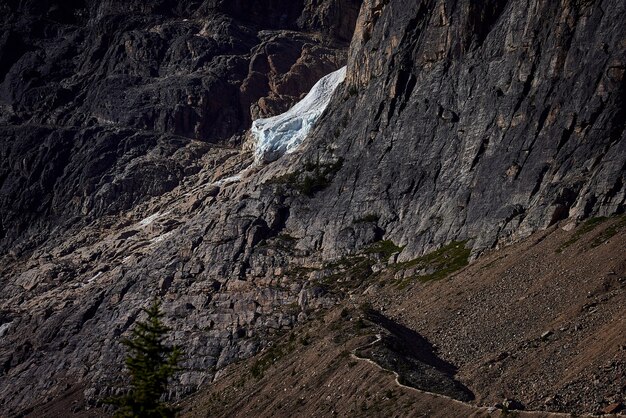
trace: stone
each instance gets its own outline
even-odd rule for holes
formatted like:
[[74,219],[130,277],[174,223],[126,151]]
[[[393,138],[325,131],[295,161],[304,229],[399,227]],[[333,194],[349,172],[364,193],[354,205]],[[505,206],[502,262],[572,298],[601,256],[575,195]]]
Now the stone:
[[621,402],[615,402],[608,405],[601,410],[605,414],[614,414],[619,412],[622,410],[623,406]]
[[516,400],[506,398],[502,403],[503,409],[510,410],[523,410],[525,409],[524,405],[520,402]]
[[553,333],[553,332],[549,330],[544,332],[541,335],[541,339],[543,340],[547,340]]

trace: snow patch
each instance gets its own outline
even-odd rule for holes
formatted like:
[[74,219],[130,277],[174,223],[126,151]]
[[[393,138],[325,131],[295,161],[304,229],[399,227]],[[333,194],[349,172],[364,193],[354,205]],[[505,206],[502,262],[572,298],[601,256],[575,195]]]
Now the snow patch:
[[89,279],[88,279],[87,283],[90,283],[94,281],[104,273],[102,271],[98,271],[94,276]]
[[217,186],[221,186],[226,185],[232,183],[239,182],[241,179],[241,174],[237,174],[223,179],[221,179],[213,183],[213,185]]
[[293,152],[300,145],[328,105],[333,94],[337,87],[344,81],[346,73],[346,66],[327,75],[318,81],[304,98],[285,113],[273,117],[258,119],[253,122],[251,132],[256,139],[255,158],[256,162],[272,162],[284,154]]
[[165,216],[170,213],[169,212],[169,211],[162,214],[161,212],[157,212],[139,221],[138,225],[141,227],[145,227],[149,225],[155,221],[158,217]]
[[6,323],[0,325],[0,338],[2,338],[11,326],[13,323],[13,321]]

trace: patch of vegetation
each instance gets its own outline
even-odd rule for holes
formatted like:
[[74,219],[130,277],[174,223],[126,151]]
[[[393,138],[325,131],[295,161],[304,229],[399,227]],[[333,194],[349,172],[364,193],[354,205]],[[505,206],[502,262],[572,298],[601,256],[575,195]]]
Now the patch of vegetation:
[[326,265],[325,268],[331,270],[335,270],[336,272],[327,276],[322,279],[321,283],[329,292],[342,295],[345,291],[357,288],[369,281],[372,275],[372,266],[376,263],[372,258],[362,255],[343,257],[337,261]]
[[162,319],[164,315],[161,309],[159,301],[155,299],[150,307],[142,309],[148,316],[146,320],[137,323],[131,334],[131,338],[122,340],[123,344],[129,349],[125,362],[131,378],[129,391],[123,395],[105,400],[104,402],[118,407],[114,414],[115,417],[157,416],[162,417],[175,417],[176,409],[161,401],[162,394],[167,393],[168,383],[175,374],[181,370],[178,366],[182,352],[180,348],[166,345],[165,340],[170,329],[163,324]]
[[282,241],[292,243],[298,240],[294,237],[286,233],[280,233],[276,238]]
[[380,215],[376,214],[368,214],[364,216],[353,221],[354,224],[364,223],[368,223],[373,222],[371,223],[376,223],[380,220]]
[[623,229],[626,225],[626,215],[622,215],[617,222],[610,226],[605,229],[602,233],[595,237],[591,244],[592,248],[594,248],[600,245],[608,240],[614,236]]
[[292,334],[290,337],[288,342],[282,344],[278,343],[269,348],[268,350],[261,354],[260,358],[254,363],[250,370],[250,372],[254,378],[261,379],[269,368],[272,365],[282,358],[295,350],[296,344],[295,336]]
[[296,278],[302,278],[306,276],[310,273],[317,270],[314,268],[307,267],[301,266],[296,266],[283,273],[287,276],[293,279]]
[[297,240],[298,239],[286,233],[282,233],[273,238],[269,240],[259,244],[260,247],[273,247],[280,250],[290,253],[293,251],[293,248]]
[[605,217],[595,217],[589,219],[582,224],[572,236],[569,240],[562,244],[555,252],[560,253],[567,248],[575,243],[584,235],[591,231],[596,227],[608,219]]
[[416,276],[402,280],[399,284],[399,288],[404,288],[414,279],[418,279],[423,282],[442,279],[468,265],[469,263],[470,250],[465,247],[467,241],[454,241],[449,244],[437,250],[425,255],[406,262],[396,264],[392,267],[397,271],[412,268],[423,270],[426,274],[419,274]]
[[347,257],[349,256],[345,256],[335,261],[328,263],[325,264],[324,268],[333,270],[335,269],[346,268],[350,266],[353,261],[358,259],[359,257],[355,256]]
[[303,169],[269,180],[268,184],[287,184],[306,196],[311,197],[316,193],[328,187],[332,179],[343,165],[344,159],[340,158],[332,163],[308,162],[304,165]]
[[301,169],[296,171],[272,178],[267,180],[265,184],[274,185],[290,185],[294,184],[297,180],[298,176],[302,173]]
[[400,247],[396,245],[390,240],[383,240],[375,243],[366,248],[364,251],[365,254],[379,254],[385,258],[389,258],[393,254],[401,251],[405,247]]
[[295,187],[303,194],[310,197],[329,186],[332,179],[341,168],[344,161],[342,157],[333,163],[319,163],[319,161],[313,165],[306,165],[305,167],[306,173],[301,181],[295,184]]

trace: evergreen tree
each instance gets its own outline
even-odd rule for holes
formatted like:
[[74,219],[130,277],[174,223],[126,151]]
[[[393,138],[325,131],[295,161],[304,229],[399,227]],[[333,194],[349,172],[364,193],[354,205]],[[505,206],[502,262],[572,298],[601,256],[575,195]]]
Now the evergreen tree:
[[177,365],[181,354],[179,348],[167,346],[163,343],[167,333],[170,329],[163,324],[161,319],[164,315],[161,311],[159,302],[155,300],[149,308],[142,310],[149,316],[146,320],[138,323],[132,332],[131,338],[121,341],[129,350],[125,362],[131,376],[130,389],[127,394],[110,400],[107,402],[118,406],[114,417],[125,418],[135,417],[140,418],[165,418],[174,417],[176,411],[160,400],[162,395],[166,392],[168,381],[179,369]]

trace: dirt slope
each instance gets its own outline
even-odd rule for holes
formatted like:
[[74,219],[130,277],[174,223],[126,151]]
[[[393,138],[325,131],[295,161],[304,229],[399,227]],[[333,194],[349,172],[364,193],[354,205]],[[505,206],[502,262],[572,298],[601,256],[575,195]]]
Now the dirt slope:
[[[518,244],[487,254],[450,277],[437,281],[406,280],[392,269],[385,270],[355,290],[328,312],[316,312],[312,321],[286,334],[271,347],[250,360],[228,367],[216,384],[204,388],[183,404],[183,416],[194,417],[219,416],[504,416],[504,411],[488,409],[507,398],[521,403],[527,410],[560,412],[601,413],[611,404],[623,402],[626,386],[626,250],[625,217],[588,222],[569,232],[557,227],[535,234]],[[410,330],[424,339],[416,349],[432,349],[431,356],[453,366],[454,376],[474,394],[475,400],[466,403],[399,384],[394,373],[379,366],[382,362],[357,357],[386,332],[371,314],[385,316],[389,321]],[[563,414],[516,411],[517,416],[570,416]]]

